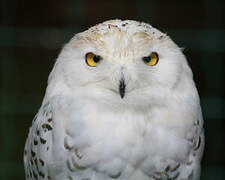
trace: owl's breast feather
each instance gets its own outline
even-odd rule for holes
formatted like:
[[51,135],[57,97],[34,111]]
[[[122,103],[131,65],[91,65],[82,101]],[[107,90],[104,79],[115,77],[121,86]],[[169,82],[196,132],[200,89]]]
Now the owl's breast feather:
[[[189,144],[184,138],[180,137],[169,128],[157,125],[151,121],[149,114],[143,113],[138,113],[134,111],[126,110],[116,113],[104,107],[100,107],[93,103],[84,103],[79,110],[79,116],[70,115],[71,118],[66,128],[70,134],[74,134],[73,143],[74,148],[78,149],[83,156],[83,158],[78,160],[80,165],[89,167],[94,166],[101,171],[108,172],[114,175],[113,171],[117,172],[129,165],[136,167],[143,163],[147,163],[149,168],[155,168],[155,161],[158,161],[157,157],[163,160],[171,159],[180,161],[184,160],[189,152],[190,148]],[[78,114],[75,110],[73,113]]]

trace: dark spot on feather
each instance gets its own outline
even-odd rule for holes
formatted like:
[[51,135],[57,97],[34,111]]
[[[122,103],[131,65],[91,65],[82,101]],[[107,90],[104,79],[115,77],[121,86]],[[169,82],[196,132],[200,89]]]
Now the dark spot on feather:
[[169,171],[173,172],[175,171],[180,167],[180,163],[178,163],[174,168]]
[[196,126],[198,126],[200,123],[198,119],[194,124]]
[[81,170],[85,170],[87,168],[79,165],[78,165],[74,158],[72,158],[72,163],[75,168]]
[[31,152],[32,157],[35,157],[36,154],[32,149]]
[[[68,150],[68,151],[72,150],[72,147],[69,146],[67,137],[65,137],[64,140],[64,148]],[[68,131],[66,129],[66,134],[70,136]]]
[[160,40],[164,38],[164,36],[163,35],[159,36],[158,40],[159,39]]
[[35,122],[37,118],[35,116],[32,122],[33,124]]
[[45,174],[40,171],[39,170],[39,174],[43,179],[45,176]]
[[34,139],[34,145],[38,145],[38,141]]
[[197,151],[199,148],[201,144],[201,137],[199,136],[198,144],[197,145],[194,150],[195,151]]
[[53,130],[52,129],[52,127],[48,124],[43,124],[42,127],[43,129],[47,129],[49,131]]
[[119,28],[118,27],[117,25],[109,24],[108,23],[108,28],[111,29],[111,27]]
[[169,164],[165,169],[164,171],[167,173],[170,169],[170,168]]
[[75,149],[75,154],[80,160],[82,157],[82,156],[78,150],[79,149]]
[[46,140],[40,137],[40,141],[42,144],[46,144]]
[[40,162],[43,167],[44,165],[44,161],[41,159],[39,159]]
[[68,144],[64,139],[64,148],[70,151],[72,149],[71,146],[70,148]]
[[36,132],[37,136],[41,135],[40,134],[40,131],[38,129]]
[[185,164],[189,166],[190,165],[192,165],[192,161],[188,162]]
[[48,119],[49,124],[51,121],[52,123],[52,118]]
[[111,178],[116,179],[120,177],[121,173],[121,172],[118,173],[113,175],[109,175]]

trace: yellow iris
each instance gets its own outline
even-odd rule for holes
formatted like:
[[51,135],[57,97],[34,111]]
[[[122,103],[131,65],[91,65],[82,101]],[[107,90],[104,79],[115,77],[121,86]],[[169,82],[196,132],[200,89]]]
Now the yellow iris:
[[143,61],[146,62],[144,63],[150,66],[153,66],[157,64],[159,59],[158,54],[156,52],[152,52],[149,56],[143,57]]
[[95,53],[90,52],[88,53],[87,53],[85,58],[86,62],[89,66],[94,67],[98,65],[101,59],[101,57],[100,56],[93,54]]

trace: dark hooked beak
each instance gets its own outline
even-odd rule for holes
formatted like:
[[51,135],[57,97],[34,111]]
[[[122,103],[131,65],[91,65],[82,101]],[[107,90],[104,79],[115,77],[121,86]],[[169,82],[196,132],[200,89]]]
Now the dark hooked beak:
[[119,83],[119,90],[121,98],[123,98],[125,94],[125,90],[126,86],[125,83],[124,78],[122,78]]

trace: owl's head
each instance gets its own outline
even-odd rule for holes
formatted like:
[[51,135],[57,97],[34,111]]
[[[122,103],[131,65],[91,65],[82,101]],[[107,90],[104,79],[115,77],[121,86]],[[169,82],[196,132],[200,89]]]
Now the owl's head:
[[[181,50],[177,46],[169,37],[151,26],[145,23],[127,20],[110,20],[97,25],[81,33],[75,35],[67,45],[63,49],[59,56],[54,69],[50,77],[50,82],[57,82],[67,88],[70,93],[100,101],[110,101],[133,104],[139,102],[140,104],[147,99],[149,103],[158,103],[161,101],[166,101],[167,97],[172,95],[174,91],[179,91],[183,93],[192,83],[192,73]],[[59,90],[64,88],[55,88]]]

